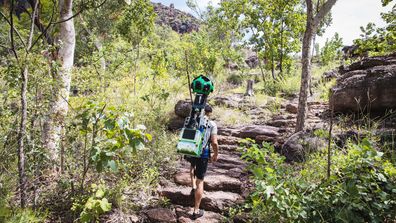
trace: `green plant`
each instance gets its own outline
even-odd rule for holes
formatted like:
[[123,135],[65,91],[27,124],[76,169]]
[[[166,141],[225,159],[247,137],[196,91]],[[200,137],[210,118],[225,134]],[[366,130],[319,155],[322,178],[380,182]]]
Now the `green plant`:
[[326,161],[321,153],[313,154],[310,159],[297,168],[293,168],[284,162],[284,158],[274,152],[273,146],[265,143],[260,147],[250,141],[244,146],[245,151],[242,157],[251,163],[248,167],[253,174],[255,189],[251,195],[250,206],[257,221],[274,222],[381,222],[394,219],[396,215],[394,211],[396,207],[396,168],[392,163],[383,158],[383,153],[376,150],[374,143],[367,139],[363,139],[360,143],[348,143],[344,151],[334,150],[331,176],[328,180],[325,173],[326,169]]
[[320,55],[321,64],[325,66],[329,65],[329,64],[338,59],[338,60],[341,59],[341,49],[343,45],[342,38],[340,38],[338,33],[334,33],[336,34],[329,40],[327,39],[324,46],[321,50]]
[[81,113],[76,116],[81,120],[80,133],[84,139],[84,152],[90,145],[90,161],[95,167],[98,172],[101,172],[107,168],[109,168],[113,171],[117,171],[119,165],[123,165],[125,158],[140,149],[144,148],[144,143],[151,140],[153,136],[143,131],[147,128],[142,125],[138,125],[134,128],[132,128],[130,119],[132,114],[125,112],[121,112],[114,107],[106,108],[106,104],[102,103],[88,102],[83,108]]
[[98,222],[99,216],[111,210],[112,205],[106,197],[108,194],[107,189],[103,181],[99,185],[95,184],[91,184],[91,194],[89,197],[85,197],[81,202],[74,202],[72,207],[72,211],[81,211],[79,220],[82,222],[94,222],[92,221]]

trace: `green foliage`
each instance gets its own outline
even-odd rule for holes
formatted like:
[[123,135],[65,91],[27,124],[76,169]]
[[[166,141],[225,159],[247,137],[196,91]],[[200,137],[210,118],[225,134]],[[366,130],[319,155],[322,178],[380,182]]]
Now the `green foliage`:
[[[366,54],[376,55],[380,55],[390,53],[396,51],[396,12],[396,4],[394,4],[391,11],[386,13],[382,13],[381,16],[387,25],[384,27],[378,28],[374,23],[370,23],[365,26],[367,27],[361,27],[362,35],[361,33],[361,38],[354,40],[354,44],[358,46],[357,53],[362,55]],[[389,5],[393,0],[382,0],[383,6]]]
[[265,61],[265,69],[274,71],[278,66],[280,72],[286,71],[290,70],[292,60],[291,53],[296,52],[300,50],[300,38],[302,35],[305,17],[299,0],[287,1],[283,0],[261,1],[250,1],[241,0],[229,2],[225,1],[220,4],[225,14],[233,23],[236,17],[239,22],[238,26],[246,33],[252,34],[248,42],[258,53],[259,58]]
[[83,108],[81,113],[77,115],[77,118],[81,120],[81,124],[80,133],[85,140],[85,147],[87,147],[88,136],[91,136],[90,162],[95,166],[97,171],[101,172],[107,168],[109,168],[113,171],[117,171],[119,165],[124,165],[124,159],[134,153],[139,149],[144,148],[144,142],[151,141],[152,137],[150,134],[144,133],[146,127],[142,125],[138,125],[134,128],[132,128],[130,119],[133,114],[125,113],[120,113],[116,108],[112,107],[106,109],[106,104],[100,103],[88,102]]
[[332,39],[330,40],[327,39],[324,46],[321,50],[320,55],[321,64],[325,66],[326,66],[335,61],[341,59],[341,49],[343,46],[342,38],[340,38],[338,33],[335,33],[334,37],[330,38]]
[[383,154],[374,148],[374,144],[367,139],[363,139],[359,144],[348,143],[345,151],[335,151],[333,155],[332,174],[328,180],[324,178],[327,162],[323,159],[324,154],[313,155],[310,160],[299,168],[295,169],[284,163],[284,158],[273,151],[273,146],[265,143],[262,148],[255,144],[249,143],[243,155],[244,159],[251,162],[249,168],[254,176],[255,190],[251,196],[250,206],[252,210],[252,214],[257,221],[272,222],[381,222],[394,219],[396,204],[396,170],[395,166],[383,158]]
[[263,92],[268,95],[272,96],[276,96],[280,93],[286,94],[284,95],[286,96],[290,96],[298,92],[299,88],[300,78],[300,76],[296,75],[285,75],[284,77],[276,80],[271,79],[264,82],[263,85]]
[[134,1],[129,1],[130,3],[123,14],[122,18],[119,21],[117,25],[118,32],[135,46],[139,44],[145,36],[147,36],[153,29],[155,17],[153,6],[150,1],[144,0],[132,0]]
[[100,216],[105,213],[111,211],[112,205],[106,197],[108,194],[107,189],[103,181],[100,185],[94,184],[91,185],[91,192],[90,196],[85,197],[81,202],[79,201],[73,203],[72,211],[76,211],[80,212],[80,219],[79,217],[80,222],[93,222],[93,221],[97,222]]

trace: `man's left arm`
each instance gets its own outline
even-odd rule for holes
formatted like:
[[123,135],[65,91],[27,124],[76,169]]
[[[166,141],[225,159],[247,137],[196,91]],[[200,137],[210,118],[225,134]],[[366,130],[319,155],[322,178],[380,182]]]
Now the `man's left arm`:
[[213,155],[211,158],[212,163],[213,162],[216,162],[218,158],[218,146],[217,131],[217,127],[216,124],[212,130],[211,135],[211,145],[213,149],[214,154]]
[[216,162],[218,158],[218,144],[217,135],[212,135],[211,138],[211,145],[213,149],[214,154],[213,155],[211,158],[212,163],[213,162]]

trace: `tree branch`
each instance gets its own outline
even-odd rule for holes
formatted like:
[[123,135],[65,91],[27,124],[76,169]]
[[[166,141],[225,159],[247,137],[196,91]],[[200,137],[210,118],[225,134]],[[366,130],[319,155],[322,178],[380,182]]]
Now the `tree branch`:
[[[17,29],[13,26],[12,27],[14,31],[17,35],[21,42],[24,46],[25,47],[26,45],[21,35]],[[11,23],[9,19],[0,11],[1,18],[2,16],[11,27]]]
[[[34,47],[42,36],[45,36],[47,43],[51,45],[53,44],[53,40],[52,39],[47,32],[51,25],[55,14],[56,4],[55,0],[52,0],[53,5],[52,9],[52,13],[50,18],[50,22],[48,24],[44,29],[40,29],[40,27],[37,28],[41,31],[39,32],[41,32],[37,39],[34,41],[30,48],[30,49]],[[40,23],[39,19],[38,17],[38,22]],[[36,20],[35,22],[36,26],[37,26]]]
[[330,11],[331,9],[337,1],[338,0],[327,0],[320,9],[316,16],[314,18],[314,30],[316,30],[320,23],[323,19]]
[[[79,11],[70,17],[66,19],[60,21],[52,22],[52,24],[58,24],[69,21],[70,20],[77,16],[85,10],[86,8],[84,5]],[[104,5],[107,1],[108,0],[105,0],[102,2],[96,7],[94,8],[99,8]]]

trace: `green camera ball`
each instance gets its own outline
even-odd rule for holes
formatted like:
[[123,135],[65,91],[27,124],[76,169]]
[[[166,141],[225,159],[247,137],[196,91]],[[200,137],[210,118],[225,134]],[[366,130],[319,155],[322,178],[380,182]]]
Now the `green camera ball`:
[[213,93],[214,87],[213,82],[208,78],[206,76],[200,75],[200,76],[194,79],[191,85],[191,87],[194,93],[209,95],[212,91]]

